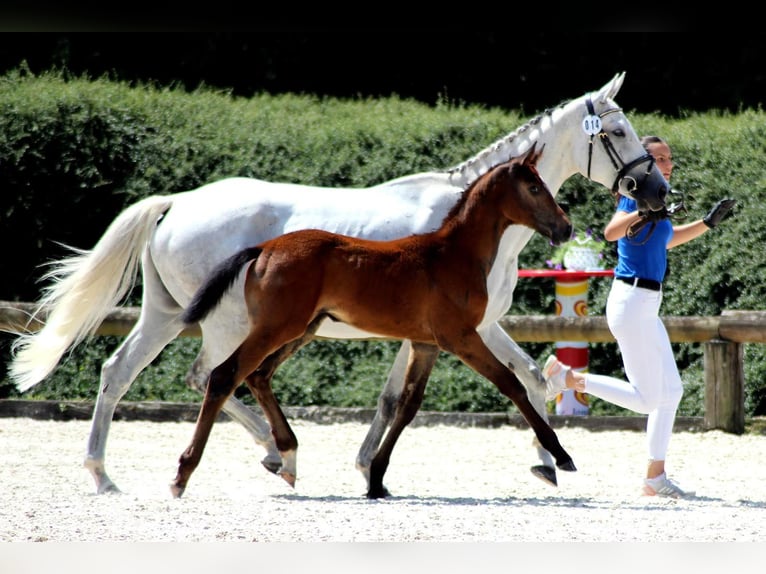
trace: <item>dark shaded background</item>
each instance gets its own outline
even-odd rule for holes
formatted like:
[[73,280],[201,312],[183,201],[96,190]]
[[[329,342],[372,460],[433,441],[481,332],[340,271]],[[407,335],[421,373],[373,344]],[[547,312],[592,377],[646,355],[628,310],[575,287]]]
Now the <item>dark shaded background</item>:
[[[308,93],[346,98],[398,95],[434,105],[439,99],[534,112],[600,87],[620,70],[628,73],[618,101],[627,109],[647,113],[657,111],[674,117],[689,111],[720,109],[735,112],[744,107],[760,107],[766,90],[766,41],[750,34],[729,42],[702,32],[594,32],[575,34],[548,32],[526,34],[480,29],[447,35],[444,28],[302,28],[266,27],[245,32],[233,31],[174,31],[132,31],[128,25],[127,31],[30,31],[0,33],[0,74],[17,67],[24,60],[35,74],[55,66],[94,77],[106,74],[117,80],[150,82],[193,89],[203,84],[246,97],[258,92],[281,93]],[[109,29],[104,22],[86,20],[70,22],[71,29]],[[4,30],[46,28],[29,22],[5,19]]]

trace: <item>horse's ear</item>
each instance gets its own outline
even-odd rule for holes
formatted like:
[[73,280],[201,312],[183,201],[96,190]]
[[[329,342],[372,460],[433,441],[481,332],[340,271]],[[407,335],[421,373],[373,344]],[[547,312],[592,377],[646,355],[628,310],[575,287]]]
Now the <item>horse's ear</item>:
[[608,99],[613,99],[619,91],[623,83],[625,75],[625,71],[615,75],[611,81],[606,84],[599,90],[597,99],[601,101]]
[[532,146],[529,149],[524,156],[522,163],[529,165],[536,166],[539,160],[542,155],[545,143],[538,153],[536,150],[537,142],[533,142]]

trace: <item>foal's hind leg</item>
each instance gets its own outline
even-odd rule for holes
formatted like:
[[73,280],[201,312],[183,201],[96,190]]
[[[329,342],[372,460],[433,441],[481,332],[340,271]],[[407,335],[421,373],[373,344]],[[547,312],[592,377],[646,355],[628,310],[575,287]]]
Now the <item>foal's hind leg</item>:
[[[273,439],[269,425],[261,417],[232,395],[224,404],[222,408],[232,419],[240,423],[251,435],[257,444],[263,447],[267,452],[266,456],[261,460],[261,464],[270,472],[277,473],[281,465],[281,458]],[[188,372],[185,379],[188,386],[204,395],[206,386],[212,367],[209,363],[208,355],[203,344],[202,348]]]
[[412,421],[421,406],[427,382],[439,353],[439,348],[434,345],[419,343],[412,343],[403,387],[396,410],[393,422],[383,442],[372,460],[369,472],[370,476],[367,497],[372,499],[384,497],[390,494],[383,484],[383,478],[389,464],[391,455],[396,442],[406,426]]
[[294,487],[297,475],[297,452],[298,442],[272,390],[271,379],[277,367],[298,350],[313,339],[315,334],[325,317],[320,315],[312,320],[301,336],[285,344],[266,358],[245,380],[251,392],[258,402],[271,425],[272,432],[276,445],[281,457],[281,467],[277,474]]
[[281,457],[281,467],[277,474],[283,478],[290,486],[294,487],[297,474],[297,453],[298,441],[273,393],[269,378],[262,377],[257,375],[251,375],[244,380],[261,407],[271,426],[276,445]]
[[212,371],[197,420],[191,443],[180,456],[178,471],[176,477],[170,486],[171,492],[175,498],[182,497],[191,475],[199,464],[213,425],[225,402],[234,391],[239,378],[238,371],[238,352],[235,353]]

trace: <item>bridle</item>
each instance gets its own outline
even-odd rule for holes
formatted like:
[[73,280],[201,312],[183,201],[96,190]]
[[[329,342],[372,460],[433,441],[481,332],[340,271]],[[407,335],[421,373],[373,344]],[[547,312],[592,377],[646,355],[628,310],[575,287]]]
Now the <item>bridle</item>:
[[[647,163],[647,174],[651,171],[655,163],[653,156],[647,152],[635,159],[627,163],[623,161],[602,125],[601,119],[610,114],[622,112],[622,108],[610,108],[596,115],[592,100],[589,96],[586,101],[588,115],[583,122],[583,127],[589,136],[588,170],[587,175],[591,180],[591,167],[595,137],[597,136],[602,143],[606,154],[617,171],[616,177],[611,190],[613,194],[618,194],[620,182],[627,178],[632,184],[631,189],[637,188],[638,184],[634,177],[626,175],[635,167],[643,163]],[[683,219],[686,215],[686,209],[683,203],[683,194],[670,189],[671,193],[681,194],[680,201],[669,208],[665,207],[655,211],[639,212],[640,219],[629,228],[626,237],[631,240],[648,224],[652,224],[642,243],[646,243],[659,221],[666,218],[671,218],[678,213],[682,213],[676,218]]]
[[[648,162],[647,173],[651,171],[654,165],[654,159],[648,152],[627,163],[623,161],[610,139],[608,134],[603,128],[601,119],[610,114],[622,112],[622,108],[610,108],[599,114],[595,113],[592,99],[588,96],[586,103],[588,114],[584,121],[584,128],[589,134],[589,148],[587,177],[591,180],[591,168],[594,144],[596,134],[603,145],[606,154],[618,172],[612,187],[612,193],[617,193],[621,181],[627,177],[628,172],[641,163]],[[631,189],[635,189],[638,185],[634,177],[629,177],[633,184]]]

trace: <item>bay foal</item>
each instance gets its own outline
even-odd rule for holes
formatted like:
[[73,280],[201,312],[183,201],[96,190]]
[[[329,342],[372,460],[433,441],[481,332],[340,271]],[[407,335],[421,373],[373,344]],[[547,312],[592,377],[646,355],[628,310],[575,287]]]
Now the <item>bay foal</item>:
[[295,231],[242,250],[219,265],[196,294],[183,316],[187,324],[202,321],[216,307],[225,293],[239,280],[245,267],[244,290],[251,331],[233,355],[212,370],[191,443],[180,457],[177,476],[170,486],[173,497],[180,497],[199,462],[216,417],[237,386],[244,380],[266,415],[283,462],[279,474],[293,487],[296,479],[297,440],[271,390],[271,372],[258,372],[265,359],[286,347],[306,344],[324,320],[340,321],[386,338],[405,339],[412,342],[404,389],[392,425],[372,461],[367,496],[374,499],[390,494],[382,483],[396,440],[420,407],[426,384],[439,350],[451,353],[492,382],[514,403],[561,470],[574,471],[576,467],[552,429],[531,405],[524,387],[509,366],[499,362],[477,333],[487,306],[487,278],[506,229],[514,223],[530,227],[557,243],[571,238],[572,225],[535,169],[542,152],[532,146],[523,156],[495,166],[469,187],[436,231],[389,241],[372,241],[316,230]]

